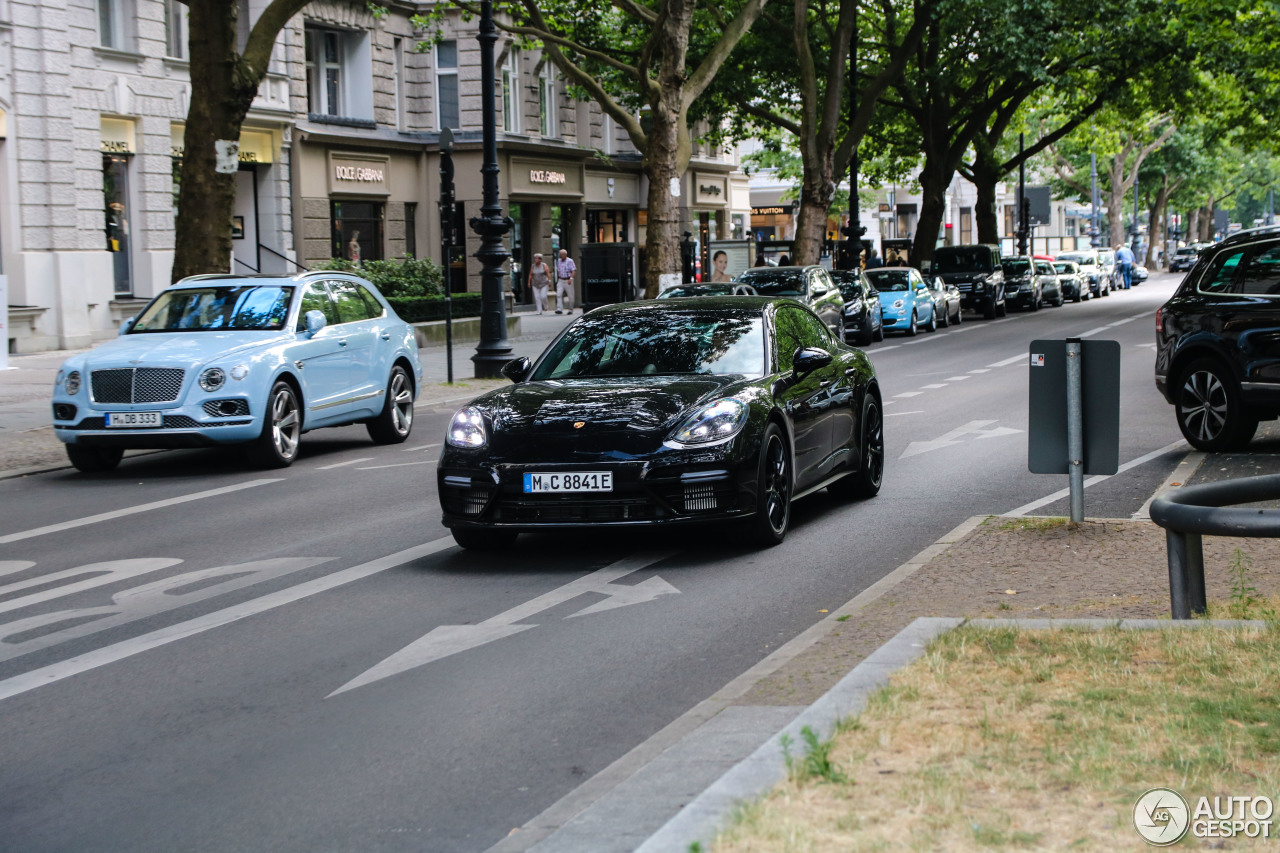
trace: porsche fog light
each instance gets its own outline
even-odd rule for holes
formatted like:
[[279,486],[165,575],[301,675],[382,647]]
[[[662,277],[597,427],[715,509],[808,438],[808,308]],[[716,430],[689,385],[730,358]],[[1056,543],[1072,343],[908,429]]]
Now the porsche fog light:
[[448,431],[447,442],[452,446],[464,448],[476,448],[483,447],[488,441],[482,414],[477,408],[467,407],[456,413],[452,420]]
[[207,392],[212,392],[217,390],[223,386],[226,380],[226,374],[223,369],[216,367],[212,367],[203,371],[198,380],[201,388]]
[[685,445],[695,445],[724,440],[730,438],[739,432],[746,421],[748,409],[744,403],[736,399],[727,398],[705,406],[689,417],[673,436],[673,442]]
[[81,374],[77,371],[72,371],[65,377],[64,389],[67,394],[73,396],[77,394],[80,389],[81,383]]

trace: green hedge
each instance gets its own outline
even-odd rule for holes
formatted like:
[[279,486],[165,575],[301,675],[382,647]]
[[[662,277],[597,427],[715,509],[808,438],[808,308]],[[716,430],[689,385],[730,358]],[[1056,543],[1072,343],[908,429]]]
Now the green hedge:
[[369,280],[387,297],[414,297],[443,294],[443,276],[439,266],[427,258],[418,259],[406,254],[400,258],[384,260],[369,260],[358,263],[339,258],[333,258],[315,265],[314,269],[352,272]]
[[[433,321],[446,319],[446,304],[444,296],[422,296],[420,297],[388,297],[388,301],[402,320],[411,323]],[[454,294],[452,301],[452,315],[454,319],[480,316],[481,312],[482,295],[478,293]]]

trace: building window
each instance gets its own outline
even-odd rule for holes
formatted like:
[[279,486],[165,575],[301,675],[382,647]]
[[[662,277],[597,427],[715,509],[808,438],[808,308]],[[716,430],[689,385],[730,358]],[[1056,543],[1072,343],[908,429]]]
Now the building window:
[[307,26],[305,34],[308,111],[311,115],[355,118],[373,120],[372,71],[368,34],[361,32],[333,30]]
[[503,131],[510,133],[520,133],[520,58],[518,50],[512,47],[508,52],[501,70],[501,84],[503,111]]
[[131,263],[129,189],[129,159],[127,155],[103,154],[103,179],[106,247],[112,258],[114,282],[114,293],[119,296],[131,295],[133,291]]
[[178,0],[165,0],[166,51],[169,57],[187,59],[188,34],[187,19],[187,6]]
[[554,66],[547,63],[542,74],[539,79],[539,102],[540,132],[543,137],[550,138],[558,138],[558,128],[556,108]]
[[417,257],[416,241],[416,219],[417,203],[405,203],[405,220],[404,224],[405,230],[405,253],[411,256]]
[[127,31],[127,5],[130,0],[97,0],[98,6],[99,41],[101,46],[114,49],[125,50],[130,47]]
[[587,211],[588,241],[594,243],[627,242],[626,210],[589,210]]
[[456,41],[441,41],[436,47],[437,115],[438,129],[459,129],[458,58]]
[[959,242],[965,245],[973,243],[973,215],[972,208],[964,207],[960,209],[960,235]]

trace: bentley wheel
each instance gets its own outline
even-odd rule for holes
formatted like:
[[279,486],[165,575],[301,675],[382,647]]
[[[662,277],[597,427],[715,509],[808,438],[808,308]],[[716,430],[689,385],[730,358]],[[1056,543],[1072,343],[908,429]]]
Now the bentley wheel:
[[516,540],[518,534],[510,531],[475,529],[465,529],[453,528],[451,533],[457,544],[467,550],[491,551],[504,550],[510,548]]
[[392,370],[385,395],[383,410],[377,417],[367,423],[366,427],[371,439],[377,444],[394,444],[403,442],[410,436],[414,415],[413,384],[404,368],[397,365]]
[[1186,440],[1198,450],[1213,452],[1231,449],[1249,442],[1257,428],[1259,422],[1246,414],[1238,387],[1224,364],[1216,359],[1205,358],[1193,362],[1182,375],[1176,406],[1178,425]]
[[764,547],[769,547],[782,543],[789,526],[792,486],[791,461],[783,434],[776,424],[770,424],[766,430],[761,444],[755,514],[748,522],[747,534],[752,543]]
[[87,446],[68,444],[65,448],[71,464],[78,470],[85,473],[102,473],[112,471],[117,467],[123,456],[123,449]]
[[285,381],[276,381],[269,396],[261,435],[247,448],[250,461],[260,468],[286,468],[297,458],[302,422],[302,415],[298,398],[292,386]]

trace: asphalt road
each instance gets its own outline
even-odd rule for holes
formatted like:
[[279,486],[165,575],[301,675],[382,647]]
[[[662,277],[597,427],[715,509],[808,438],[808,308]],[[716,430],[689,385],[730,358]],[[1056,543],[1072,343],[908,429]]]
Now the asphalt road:
[[777,549],[750,552],[720,532],[527,535],[505,556],[462,552],[439,524],[433,465],[451,408],[421,411],[408,445],[376,448],[358,427],[312,434],[293,468],[268,474],[247,468],[234,452],[184,451],[130,458],[112,475],[86,476],[64,471],[0,482],[0,849],[28,851],[484,851],[760,660],[969,516],[982,513],[1066,514],[1065,478],[1027,473],[1027,345],[1035,338],[1115,339],[1122,347],[1121,463],[1139,463],[1088,488],[1085,511],[1092,517],[1131,517],[1185,453],[1171,411],[1152,386],[1153,312],[1173,290],[1174,276],[1154,276],[1147,285],[1109,298],[963,325],[870,346],[887,401],[888,473],[879,498],[847,504],[822,494],[797,504],[788,540]]

